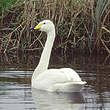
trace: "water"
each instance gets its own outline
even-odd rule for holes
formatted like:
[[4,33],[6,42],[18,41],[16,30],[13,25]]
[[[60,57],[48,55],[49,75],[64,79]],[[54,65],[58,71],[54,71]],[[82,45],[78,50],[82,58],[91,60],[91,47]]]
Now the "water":
[[[105,62],[105,57],[92,57],[92,58],[81,56],[82,57],[73,56],[75,57],[70,59],[68,58],[59,58],[58,56],[58,60],[54,59],[51,59],[50,66],[50,68],[55,67],[59,68],[62,67],[70,67],[75,69],[80,75],[83,80],[87,81],[87,83],[81,93],[50,93],[33,89],[31,89],[31,76],[36,65],[35,58],[32,61],[32,56],[27,58],[31,60],[29,60],[25,59],[26,61],[22,61],[22,60],[18,63],[8,63],[8,59],[4,67],[3,63],[2,61],[0,68],[0,110],[110,110],[110,68],[108,60]],[[23,63],[27,61],[33,63],[32,64],[28,63]]]

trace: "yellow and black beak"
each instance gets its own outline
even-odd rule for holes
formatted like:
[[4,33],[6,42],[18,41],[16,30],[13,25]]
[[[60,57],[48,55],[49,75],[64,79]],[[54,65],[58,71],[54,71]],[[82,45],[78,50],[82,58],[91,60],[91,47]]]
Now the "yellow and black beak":
[[41,24],[36,25],[38,26],[30,27],[29,30],[37,30],[41,28]]

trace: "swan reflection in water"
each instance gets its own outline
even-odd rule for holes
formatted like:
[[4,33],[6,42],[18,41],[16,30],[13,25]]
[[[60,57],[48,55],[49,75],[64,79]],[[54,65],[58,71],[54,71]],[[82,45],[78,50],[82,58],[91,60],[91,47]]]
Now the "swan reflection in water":
[[32,95],[36,105],[37,110],[85,110],[83,109],[84,105],[84,99],[81,93],[64,93],[60,92],[62,93],[48,92],[35,89],[32,89]]

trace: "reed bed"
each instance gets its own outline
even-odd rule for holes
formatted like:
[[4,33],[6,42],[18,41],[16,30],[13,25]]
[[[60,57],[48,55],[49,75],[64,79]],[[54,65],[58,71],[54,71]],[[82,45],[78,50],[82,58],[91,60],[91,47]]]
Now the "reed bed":
[[35,31],[29,31],[28,28],[34,26],[40,21],[45,19],[49,19],[53,21],[56,27],[56,39],[55,43],[54,50],[59,52],[65,54],[69,52],[75,52],[77,51],[81,53],[90,54],[94,53],[101,54],[110,54],[110,4],[110,0],[21,0],[21,1],[14,4],[8,11],[2,12],[0,14],[2,15],[0,19],[0,51],[3,53],[11,53],[16,54],[18,51],[27,52],[35,51],[40,53],[44,45],[45,41],[46,38],[44,33],[42,33]]

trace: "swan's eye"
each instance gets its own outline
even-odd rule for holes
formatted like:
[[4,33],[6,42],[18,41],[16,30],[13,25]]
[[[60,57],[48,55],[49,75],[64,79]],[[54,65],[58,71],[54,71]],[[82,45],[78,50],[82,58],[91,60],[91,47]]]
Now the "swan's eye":
[[42,23],[45,24],[47,23]]

